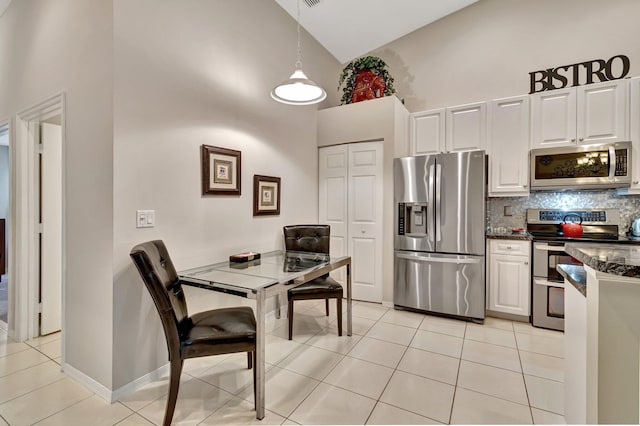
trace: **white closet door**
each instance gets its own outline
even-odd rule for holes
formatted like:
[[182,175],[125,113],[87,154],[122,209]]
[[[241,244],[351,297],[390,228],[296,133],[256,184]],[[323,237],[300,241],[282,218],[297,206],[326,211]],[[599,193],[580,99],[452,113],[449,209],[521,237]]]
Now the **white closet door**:
[[43,123],[41,129],[41,139],[43,148],[41,163],[41,220],[42,224],[41,245],[41,279],[40,283],[41,303],[40,334],[45,335],[61,330],[62,276],[62,182],[62,165],[61,126]]
[[[347,171],[348,163],[348,150],[346,145],[319,148],[319,223],[331,225],[330,252],[332,256],[348,256],[347,230],[348,192],[348,175]],[[346,284],[345,268],[341,268],[331,273],[332,277],[342,283]]]
[[368,142],[348,144],[349,155],[348,180],[348,235],[349,253],[352,259],[352,277],[353,299],[377,302],[382,302],[382,282],[383,270],[382,241],[383,151],[383,142]]

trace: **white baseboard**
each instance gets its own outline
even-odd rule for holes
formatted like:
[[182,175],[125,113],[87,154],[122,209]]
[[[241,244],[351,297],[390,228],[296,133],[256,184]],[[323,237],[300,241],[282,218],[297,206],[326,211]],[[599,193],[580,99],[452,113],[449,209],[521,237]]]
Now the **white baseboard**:
[[164,376],[165,378],[169,373],[169,362],[155,370],[125,385],[114,391],[112,391],[106,387],[80,371],[67,364],[63,364],[61,368],[64,373],[109,403],[114,403],[123,397],[133,393],[149,383],[159,379]]
[[84,386],[89,390],[97,395],[106,401],[110,403],[114,402],[111,398],[113,393],[106,387],[100,383],[78,370],[68,364],[64,363],[61,366],[61,371],[70,377],[80,384]]
[[[147,384],[169,375],[169,362],[147,374],[138,378],[115,390],[111,390],[85,374],[66,363],[62,364],[61,370],[74,380],[109,403],[114,403],[122,398],[134,393]],[[272,321],[276,319],[276,313],[274,309],[265,315],[266,322]],[[286,312],[287,308],[286,304],[281,307],[282,316],[286,318]]]
[[110,402],[112,403],[121,399],[122,398],[134,393],[147,384],[157,380],[163,377],[167,377],[170,373],[170,364],[167,362],[166,364],[151,372],[111,392],[111,398]]

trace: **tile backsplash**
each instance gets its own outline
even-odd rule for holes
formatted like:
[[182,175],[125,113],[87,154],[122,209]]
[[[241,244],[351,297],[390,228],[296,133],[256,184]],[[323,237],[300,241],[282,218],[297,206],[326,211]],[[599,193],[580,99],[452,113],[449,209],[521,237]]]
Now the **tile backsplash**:
[[[640,195],[619,195],[614,189],[605,191],[577,191],[555,192],[533,192],[527,197],[511,197],[489,198],[487,202],[487,229],[506,228],[506,230],[526,227],[526,210],[530,208],[567,209],[576,209],[583,208],[587,209],[610,208],[619,209],[621,214],[620,233],[625,233],[635,218],[640,217]],[[511,216],[505,216],[505,207],[510,210]]]

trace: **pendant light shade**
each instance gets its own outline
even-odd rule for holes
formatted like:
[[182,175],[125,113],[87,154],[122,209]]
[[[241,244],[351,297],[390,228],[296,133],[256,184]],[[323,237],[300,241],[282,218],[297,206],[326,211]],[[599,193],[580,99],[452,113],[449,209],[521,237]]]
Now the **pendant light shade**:
[[282,103],[293,105],[308,105],[318,103],[325,99],[327,95],[324,89],[311,80],[307,78],[302,69],[300,35],[300,11],[299,0],[297,0],[297,55],[296,68],[293,74],[286,80],[274,88],[271,92],[271,97],[275,100]]
[[283,82],[272,90],[271,97],[275,100],[282,103],[294,105],[308,105],[320,102],[325,99],[327,95],[325,91],[314,82],[306,77],[302,69],[298,68],[294,72],[289,79]]

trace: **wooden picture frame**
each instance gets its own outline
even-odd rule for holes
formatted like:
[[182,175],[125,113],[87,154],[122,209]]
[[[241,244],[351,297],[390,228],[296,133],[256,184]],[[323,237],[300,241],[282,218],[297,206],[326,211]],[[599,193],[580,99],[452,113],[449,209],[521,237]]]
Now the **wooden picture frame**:
[[254,175],[253,196],[254,200],[253,205],[253,216],[272,215],[280,215],[280,208],[281,178],[277,177],[264,176],[260,175]]
[[234,150],[206,145],[202,145],[201,152],[202,195],[241,195],[241,152]]

